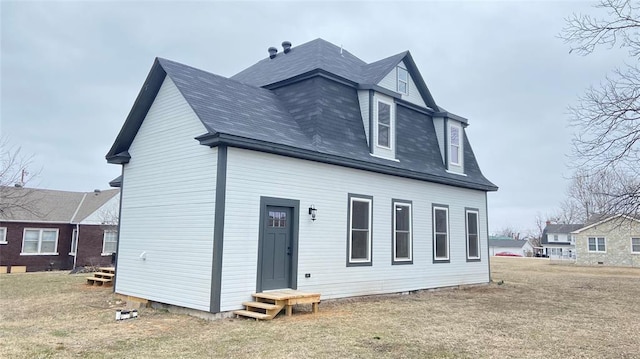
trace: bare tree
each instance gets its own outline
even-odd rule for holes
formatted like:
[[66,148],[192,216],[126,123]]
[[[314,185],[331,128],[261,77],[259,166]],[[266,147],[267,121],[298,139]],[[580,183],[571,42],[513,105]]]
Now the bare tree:
[[26,184],[39,174],[39,171],[34,172],[30,172],[28,168],[32,160],[32,156],[24,156],[20,147],[11,146],[7,138],[2,137],[0,140],[0,218],[11,218],[17,212],[27,212],[33,214],[37,214],[35,203],[39,199],[32,193],[33,191],[27,188],[23,188]]
[[[577,179],[583,178],[582,174],[585,170],[601,179],[621,180],[612,188],[598,188],[595,192],[586,186],[578,185],[571,188],[589,191],[584,197],[582,193],[572,193],[569,197],[576,201],[585,212],[586,217],[591,214],[592,209],[606,213],[615,210],[619,213],[637,217],[640,213],[640,182],[632,179],[640,177],[640,70],[636,62],[640,56],[640,6],[628,0],[602,0],[595,7],[605,12],[604,17],[599,18],[588,15],[575,14],[566,20],[567,24],[559,36],[571,45],[571,50],[583,55],[588,55],[601,46],[609,48],[618,47],[628,51],[632,59],[630,64],[621,64],[621,68],[616,69],[598,87],[590,87],[580,99],[577,105],[570,107],[570,124],[576,131],[573,141],[573,155],[578,173]],[[595,200],[587,204],[583,200]]]

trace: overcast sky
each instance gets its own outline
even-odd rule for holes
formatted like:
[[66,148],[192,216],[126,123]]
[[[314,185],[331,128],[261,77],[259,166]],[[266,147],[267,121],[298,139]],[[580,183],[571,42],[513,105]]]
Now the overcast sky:
[[320,37],[347,50],[369,63],[409,49],[438,105],[469,119],[467,132],[483,173],[501,189],[488,195],[490,233],[506,227],[533,229],[537,212],[543,215],[555,211],[566,190],[572,129],[567,126],[567,109],[589,86],[598,84],[612,69],[626,61],[623,52],[606,50],[585,57],[569,53],[569,47],[556,37],[571,13],[594,12],[589,2],[351,2],[347,3],[237,2],[22,2],[1,1],[1,113],[0,134],[25,153],[34,155],[31,171],[42,171],[30,186],[61,190],[84,191],[108,187],[108,182],[120,174],[120,166],[107,164],[104,158],[122,125],[157,55],[224,76],[231,76],[267,56],[267,48],[288,39],[295,46]]

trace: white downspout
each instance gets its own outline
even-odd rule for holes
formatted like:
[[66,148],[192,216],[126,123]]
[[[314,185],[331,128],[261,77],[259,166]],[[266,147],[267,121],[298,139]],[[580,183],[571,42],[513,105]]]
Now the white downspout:
[[[73,269],[77,268],[76,267],[77,257],[79,245],[79,224],[77,221],[76,226],[76,249],[74,253]],[[72,225],[74,221],[76,216],[84,201],[88,193],[84,193],[82,198],[71,219],[71,223]]]

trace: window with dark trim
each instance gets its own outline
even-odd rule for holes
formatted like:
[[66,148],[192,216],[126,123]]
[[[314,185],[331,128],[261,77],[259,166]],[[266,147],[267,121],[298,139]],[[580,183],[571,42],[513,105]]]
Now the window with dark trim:
[[408,201],[393,200],[393,264],[408,264],[412,263],[412,203]]
[[348,221],[349,225],[348,242],[348,265],[371,265],[372,231],[372,197],[349,195],[349,216]]
[[434,205],[433,208],[433,251],[434,261],[449,261],[449,225],[448,206]]
[[467,209],[465,210],[466,218],[467,260],[479,260],[480,258],[479,225],[479,214],[477,210]]

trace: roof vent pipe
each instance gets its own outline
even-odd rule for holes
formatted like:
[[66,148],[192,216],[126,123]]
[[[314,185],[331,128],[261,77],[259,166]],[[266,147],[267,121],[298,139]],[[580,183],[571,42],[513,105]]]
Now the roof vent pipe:
[[269,47],[268,50],[269,54],[269,58],[272,59],[276,57],[278,49],[274,47]]
[[285,54],[289,53],[291,50],[291,42],[287,41],[283,41],[282,44],[283,50]]

